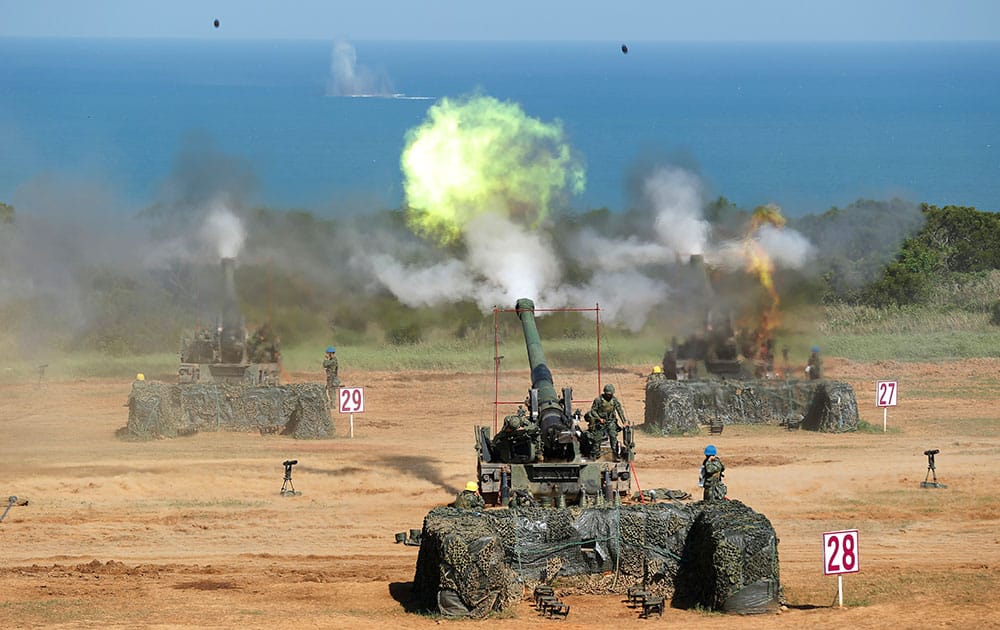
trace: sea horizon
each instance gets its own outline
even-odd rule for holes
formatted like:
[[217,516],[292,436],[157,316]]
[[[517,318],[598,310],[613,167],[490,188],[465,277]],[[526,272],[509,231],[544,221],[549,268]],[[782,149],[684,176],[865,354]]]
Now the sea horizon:
[[586,167],[587,189],[568,201],[572,209],[625,209],[636,204],[637,177],[657,163],[682,166],[701,175],[708,199],[723,196],[746,208],[773,201],[795,216],[864,198],[965,205],[996,211],[1000,203],[1000,42],[505,42],[353,41],[357,69],[388,86],[390,98],[344,98],[330,94],[332,40],[0,38],[0,201],[31,208],[40,191],[78,186],[97,190],[125,211],[157,204],[186,153],[199,145],[235,164],[247,204],[310,210],[320,215],[401,206],[403,199],[399,159],[407,134],[439,99],[482,94],[519,104],[527,115],[548,122],[561,121],[570,145]]

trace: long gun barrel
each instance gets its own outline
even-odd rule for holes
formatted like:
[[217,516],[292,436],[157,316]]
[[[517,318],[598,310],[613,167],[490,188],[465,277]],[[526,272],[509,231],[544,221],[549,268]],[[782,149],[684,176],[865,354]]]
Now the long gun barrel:
[[234,274],[235,266],[235,258],[222,258],[221,263],[223,275],[223,298],[221,324],[222,328],[220,332],[221,358],[223,363],[240,363],[245,362],[244,350],[245,346],[243,320],[236,291]]
[[534,318],[534,305],[532,299],[522,298],[517,301],[516,306],[518,316],[521,321],[526,344],[529,363],[531,370],[531,379],[532,387],[538,390],[539,406],[544,409],[546,405],[558,404],[558,398],[553,382],[553,377],[547,365],[544,352]]
[[572,393],[570,389],[564,390],[565,402],[561,401],[555,389],[551,372],[547,365],[539,334],[534,320],[534,305],[531,299],[521,298],[516,303],[517,314],[521,322],[526,345],[531,374],[532,389],[537,392],[537,410],[537,421],[543,437],[543,449],[547,456],[554,456],[557,452],[571,459],[576,457],[575,444],[567,444],[559,439],[572,429],[572,421],[568,412],[571,403]]

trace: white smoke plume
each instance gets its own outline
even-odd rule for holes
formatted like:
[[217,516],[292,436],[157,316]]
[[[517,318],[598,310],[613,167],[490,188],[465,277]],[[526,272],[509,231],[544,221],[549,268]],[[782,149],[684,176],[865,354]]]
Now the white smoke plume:
[[219,258],[235,258],[241,250],[246,238],[246,231],[241,221],[233,212],[224,200],[217,200],[211,208],[199,233],[200,238],[214,248]]
[[454,259],[427,266],[411,265],[404,264],[387,254],[375,254],[368,259],[370,269],[380,283],[405,305],[413,307],[422,307],[431,306],[468,297],[473,293],[475,283],[464,263]]
[[707,248],[711,225],[703,218],[704,196],[704,187],[699,177],[689,171],[674,167],[661,167],[645,180],[643,187],[644,196],[650,204],[654,214],[654,228],[661,244],[669,248],[675,253],[688,255],[703,254]]
[[616,238],[605,236],[590,228],[585,228],[576,236],[570,254],[579,262],[606,271],[618,271],[632,269],[638,266],[669,262],[675,259],[675,252],[669,247],[659,242],[647,241],[633,234],[622,238]]
[[585,285],[570,288],[562,293],[559,306],[587,306],[599,303],[602,319],[624,326],[633,331],[641,329],[652,311],[665,303],[671,291],[667,283],[636,270],[622,270],[613,272],[602,271],[595,273]]
[[801,269],[815,252],[815,248],[809,240],[799,232],[788,228],[780,229],[770,225],[763,225],[758,232],[758,237],[761,247],[775,263],[779,267],[791,269]]
[[335,42],[331,50],[330,73],[326,92],[328,96],[390,96],[394,93],[391,83],[384,73],[376,72],[365,66],[357,64],[357,54],[353,45],[346,41],[340,40]]
[[175,236],[163,239],[153,245],[146,253],[143,263],[150,268],[161,268],[178,261],[212,263],[216,262],[221,258],[235,258],[240,254],[247,236],[243,223],[237,215],[232,203],[226,196],[218,196],[206,208],[200,209],[204,216],[194,233],[184,232]]
[[413,308],[463,300],[473,300],[485,311],[498,304],[513,304],[517,298],[542,295],[555,289],[561,277],[560,264],[545,234],[531,231],[500,214],[486,213],[474,218],[463,228],[467,254],[463,260],[453,258],[429,264],[405,264],[389,253],[376,253],[367,256],[368,265],[379,282],[388,289],[403,303]]
[[468,251],[467,262],[472,270],[485,282],[477,288],[474,297],[479,305],[485,308],[497,304],[513,304],[518,298],[542,295],[558,286],[562,275],[560,263],[546,235],[540,232],[531,231],[503,216],[487,212],[474,218],[465,226],[465,241]]

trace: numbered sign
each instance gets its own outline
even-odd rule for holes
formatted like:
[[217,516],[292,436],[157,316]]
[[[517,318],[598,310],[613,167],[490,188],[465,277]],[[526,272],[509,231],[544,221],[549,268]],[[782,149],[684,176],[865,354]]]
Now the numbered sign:
[[897,405],[897,391],[898,389],[896,381],[877,381],[876,392],[876,407],[893,407]]
[[339,390],[339,412],[346,414],[364,413],[364,392],[362,387],[341,387]]
[[858,530],[844,530],[846,531],[828,532],[823,534],[824,558],[824,575],[830,575],[858,572],[860,567],[858,541]]

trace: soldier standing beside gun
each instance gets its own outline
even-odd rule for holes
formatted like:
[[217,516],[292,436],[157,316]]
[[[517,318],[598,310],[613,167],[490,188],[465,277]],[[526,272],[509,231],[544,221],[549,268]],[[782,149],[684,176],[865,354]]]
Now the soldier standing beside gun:
[[615,389],[612,383],[604,386],[602,395],[594,399],[591,410],[584,416],[588,423],[588,430],[596,450],[600,451],[599,446],[603,436],[607,435],[614,460],[617,461],[619,457],[617,435],[619,428],[618,423],[620,419],[623,428],[629,425],[621,404],[614,395]]
[[335,398],[335,390],[341,386],[341,384],[338,376],[339,366],[338,360],[335,354],[337,349],[332,346],[327,346],[325,358],[323,362],[323,368],[325,369],[327,381],[326,388],[326,394],[328,403],[332,406]]
[[726,498],[727,488],[722,480],[725,467],[722,461],[717,456],[717,448],[713,445],[707,445],[704,451],[705,457],[701,468],[700,483],[704,488],[703,497],[704,501],[722,500]]

